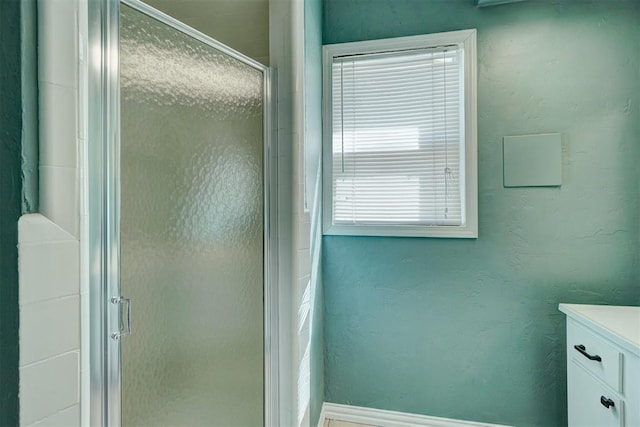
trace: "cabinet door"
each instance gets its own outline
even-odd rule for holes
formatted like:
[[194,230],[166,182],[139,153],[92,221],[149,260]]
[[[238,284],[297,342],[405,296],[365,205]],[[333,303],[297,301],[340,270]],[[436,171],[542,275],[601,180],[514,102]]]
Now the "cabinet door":
[[623,401],[608,387],[599,381],[573,360],[569,360],[568,365],[568,419],[570,427],[624,427],[624,414]]
[[[620,382],[622,369],[622,355],[617,347],[584,326],[573,321],[569,320],[567,324],[567,353],[588,371],[621,394],[622,390]],[[589,359],[590,356],[599,358],[597,360]],[[575,347],[580,345],[582,352]]]

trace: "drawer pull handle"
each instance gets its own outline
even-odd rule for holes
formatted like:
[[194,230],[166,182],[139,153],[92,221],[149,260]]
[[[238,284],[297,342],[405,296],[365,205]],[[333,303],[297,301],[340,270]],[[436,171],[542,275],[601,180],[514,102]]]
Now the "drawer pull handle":
[[615,405],[614,401],[610,399],[603,396],[601,396],[600,401],[603,406],[607,408],[614,407],[615,407]]
[[598,355],[591,355],[586,352],[586,349],[584,345],[575,345],[574,348],[583,355],[590,360],[595,361],[601,362],[602,360],[600,356]]

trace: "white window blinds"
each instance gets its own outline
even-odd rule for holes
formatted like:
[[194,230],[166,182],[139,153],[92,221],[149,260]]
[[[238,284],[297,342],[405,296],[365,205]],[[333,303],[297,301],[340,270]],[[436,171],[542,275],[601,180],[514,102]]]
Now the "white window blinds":
[[332,102],[332,223],[348,225],[425,225],[458,226],[465,224],[464,187],[464,73],[462,44],[433,49],[418,49],[379,54],[368,54],[333,57],[331,67]]

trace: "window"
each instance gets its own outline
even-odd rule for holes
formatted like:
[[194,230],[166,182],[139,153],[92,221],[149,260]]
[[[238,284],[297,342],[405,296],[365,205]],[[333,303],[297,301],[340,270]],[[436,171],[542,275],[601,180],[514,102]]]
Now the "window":
[[323,47],[324,89],[324,234],[447,237],[477,237],[476,48],[475,29],[430,35],[329,45]]

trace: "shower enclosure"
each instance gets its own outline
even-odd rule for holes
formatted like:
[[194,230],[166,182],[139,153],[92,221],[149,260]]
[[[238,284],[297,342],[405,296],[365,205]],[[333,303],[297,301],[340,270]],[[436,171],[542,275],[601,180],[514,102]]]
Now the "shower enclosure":
[[90,182],[91,408],[91,425],[156,426],[182,425],[259,426],[272,423],[271,381],[274,355],[270,352],[274,326],[269,305],[273,243],[269,235],[270,188],[273,168],[269,160],[269,69],[140,2],[131,0],[120,3],[109,0],[90,4],[90,41],[91,45],[90,60],[101,65],[89,79],[90,140],[101,142],[90,149]]

